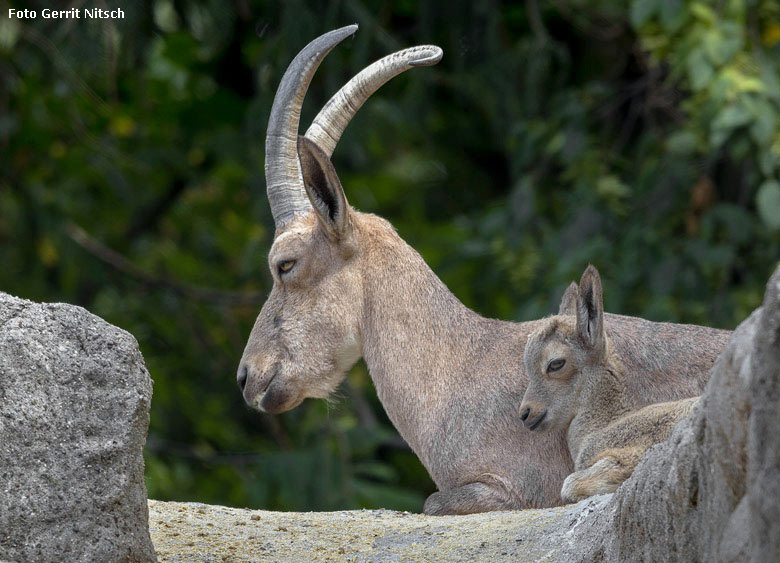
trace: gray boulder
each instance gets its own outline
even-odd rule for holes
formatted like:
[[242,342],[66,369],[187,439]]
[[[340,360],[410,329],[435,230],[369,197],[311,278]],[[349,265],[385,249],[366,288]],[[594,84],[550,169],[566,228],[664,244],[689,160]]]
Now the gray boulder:
[[156,561],[150,538],[142,453],[148,427],[152,384],[134,337],[79,307],[62,304],[36,304],[0,292],[0,561]]

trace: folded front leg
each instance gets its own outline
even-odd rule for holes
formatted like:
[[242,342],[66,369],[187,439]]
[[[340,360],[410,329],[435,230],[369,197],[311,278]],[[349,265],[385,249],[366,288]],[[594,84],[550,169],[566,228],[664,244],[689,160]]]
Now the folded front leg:
[[486,474],[480,476],[480,481],[469,483],[462,486],[437,492],[430,495],[424,503],[424,513],[430,515],[455,515],[514,509],[519,507],[513,505],[510,492],[507,483],[499,477],[492,475]]
[[607,450],[601,453],[594,464],[587,468],[570,474],[565,480],[561,492],[561,496],[564,502],[569,503],[576,502],[597,494],[612,493],[630,476],[642,456],[643,452],[642,448],[620,448]]

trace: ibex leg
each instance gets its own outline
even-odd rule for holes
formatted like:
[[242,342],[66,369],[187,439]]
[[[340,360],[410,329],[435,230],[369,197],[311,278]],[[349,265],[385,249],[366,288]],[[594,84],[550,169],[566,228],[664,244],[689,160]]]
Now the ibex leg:
[[424,503],[424,513],[430,515],[454,515],[503,510],[510,510],[518,507],[513,505],[507,484],[502,478],[490,474],[480,475],[480,481],[473,482],[459,487],[437,492],[430,495]]
[[624,480],[628,478],[641,458],[643,452],[642,448],[621,448],[607,450],[599,455],[598,461],[589,467],[571,474],[565,479],[561,492],[562,499],[567,503],[576,502],[594,495],[614,492]]

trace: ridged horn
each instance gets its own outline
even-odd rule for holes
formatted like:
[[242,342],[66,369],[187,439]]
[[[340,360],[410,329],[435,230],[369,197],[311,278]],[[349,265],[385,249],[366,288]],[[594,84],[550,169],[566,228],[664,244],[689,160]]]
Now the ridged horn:
[[297,152],[297,142],[300,113],[304,97],[314,73],[327,54],[340,42],[357,31],[359,27],[355,24],[326,33],[315,39],[302,49],[289,65],[276,92],[267,128],[266,145],[265,173],[268,198],[277,230],[297,215],[306,213],[312,208],[305,193],[300,165]]
[[370,96],[390,79],[405,71],[418,66],[431,66],[439,62],[443,55],[442,49],[431,44],[404,49],[389,55],[371,64],[356,75],[333,96],[318,114],[304,136],[316,143],[327,155],[331,156],[346,127],[359,109]]

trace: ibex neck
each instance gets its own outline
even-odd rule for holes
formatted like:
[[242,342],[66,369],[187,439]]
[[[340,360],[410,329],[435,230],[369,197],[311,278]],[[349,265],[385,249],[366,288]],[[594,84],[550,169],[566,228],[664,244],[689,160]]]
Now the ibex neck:
[[381,238],[372,240],[362,248],[368,248],[363,275],[365,303],[362,331],[363,354],[380,399],[391,421],[428,468],[430,460],[425,459],[441,426],[441,414],[447,410],[459,388],[468,386],[465,380],[474,371],[470,359],[481,348],[489,323],[499,323],[481,317],[464,306],[444,285],[416,252],[394,233],[390,237],[382,233]]

